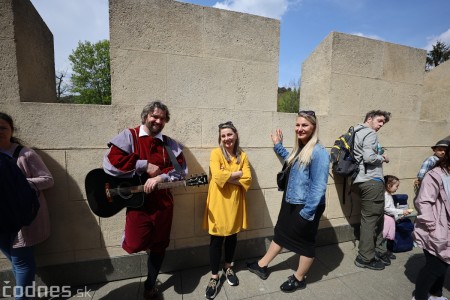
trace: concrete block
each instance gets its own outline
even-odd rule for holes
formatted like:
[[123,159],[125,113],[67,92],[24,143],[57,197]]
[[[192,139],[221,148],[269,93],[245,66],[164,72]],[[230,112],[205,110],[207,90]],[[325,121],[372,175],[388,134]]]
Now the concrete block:
[[[149,102],[156,99],[163,100],[166,98],[167,86],[167,55],[162,53],[130,49],[124,50],[116,48],[111,48],[111,70],[112,76],[111,80],[112,104],[125,104],[132,105],[143,108]],[[113,76],[116,74],[121,76]]]
[[265,228],[265,218],[268,214],[266,205],[265,200],[265,196],[262,190],[249,190],[247,193],[247,210],[248,230],[255,230]]
[[333,38],[332,55],[332,73],[344,74],[367,78],[381,79],[383,72],[383,66],[384,42],[363,37],[334,32],[330,34]]
[[309,109],[313,107],[316,111],[316,114],[325,115],[329,113],[330,97],[332,50],[334,33],[330,33],[314,50],[308,57],[302,65],[301,91],[300,98],[300,107]]
[[96,168],[102,168],[103,157],[105,150],[101,149],[85,149],[83,150],[68,150],[66,155],[67,163],[68,180],[69,194],[69,200],[79,200],[86,199],[85,186],[85,178],[89,171]]
[[183,55],[201,55],[202,51],[203,41],[202,35],[203,29],[203,7],[172,1],[159,0],[153,1],[134,1],[128,0],[124,1],[110,0],[110,32],[111,48],[132,49],[139,49],[148,50],[153,52],[178,54]]
[[423,95],[423,99],[420,112],[420,120],[432,122],[444,122],[449,123],[450,119],[450,111],[447,104],[448,100],[448,95],[450,91],[450,88],[446,89],[441,89],[437,88],[436,90],[428,92]]
[[196,236],[203,236],[208,235],[208,233],[207,229],[203,228],[203,223],[206,205],[207,196],[207,192],[205,193],[200,193],[195,195],[195,216],[193,217],[194,221],[195,233]]
[[16,44],[17,69],[20,88],[21,102],[56,102],[53,38],[52,34],[30,1],[20,1],[13,1],[14,19],[14,40]]
[[167,91],[167,98],[185,107],[210,108],[219,108],[241,110],[258,110],[276,111],[276,94],[275,89],[277,82],[276,74],[277,64],[265,64],[243,61],[237,61],[204,57],[191,57],[168,55],[167,60],[167,81],[172,83]]
[[435,91],[448,91],[450,88],[450,80],[449,82],[450,74],[450,62],[447,61],[434,68],[428,72],[425,73],[424,78],[424,93],[429,93]]
[[349,217],[352,212],[354,202],[353,195],[351,197],[348,193],[352,186],[346,185],[345,188],[345,193],[343,189],[344,185],[342,182],[341,184],[332,184],[327,186],[326,199],[326,209],[323,215],[326,219],[335,219],[340,218]]
[[276,175],[282,168],[282,164],[279,160],[275,154],[272,149],[264,148],[262,149],[248,149],[247,153],[251,167],[252,174],[253,180],[252,184],[251,189],[257,189],[276,188]]
[[[13,39],[0,39],[0,51],[2,54],[0,57],[0,67],[2,70],[2,74],[0,82],[0,103],[6,103],[18,103],[20,100],[19,89],[19,85],[17,69],[16,47]],[[4,7],[2,1],[1,7]]]
[[190,238],[195,236],[195,194],[187,194],[185,195],[177,195],[174,201],[174,212],[172,224],[171,239]]
[[[206,174],[209,178],[209,162],[211,149],[195,148],[186,148],[183,152],[188,165],[188,172],[189,176],[197,174]],[[200,191],[207,190],[207,185],[203,187],[199,187]],[[210,178],[207,179],[210,180]]]
[[[282,201],[283,192],[279,191],[276,189],[265,189],[264,192],[265,202],[264,200],[265,209],[263,217],[264,223],[262,228],[268,228],[272,229],[276,224],[278,217],[279,212],[281,207]],[[271,234],[273,236],[273,230]]]
[[50,238],[39,246],[40,252],[44,254],[51,253],[58,254],[56,253],[75,251],[82,249],[93,249],[102,247],[102,240],[98,217],[93,215],[86,202],[82,201],[68,201],[70,202],[49,203],[49,210],[52,212],[57,212],[50,215],[51,227],[51,234]]
[[119,247],[121,246],[124,233],[126,216],[126,209],[124,209],[117,214],[109,218],[99,218],[99,224],[101,232],[100,241],[101,239],[102,249],[106,247]]
[[1,1],[0,6],[0,14],[3,18],[0,18],[0,40],[7,39],[13,40],[14,38],[14,20],[13,5],[13,1],[11,0],[4,0],[6,1]]
[[[202,116],[202,143],[203,147],[218,147],[219,130],[218,125],[231,120],[238,131],[240,140],[240,146],[244,148],[253,147],[269,147],[273,146],[272,142],[270,138],[270,133],[273,129],[271,124],[272,116],[270,112],[243,111],[225,110],[204,110],[205,113]],[[247,126],[249,124],[258,124],[257,134],[253,126]]]
[[427,51],[423,49],[419,49],[390,43],[384,43],[383,60],[383,72],[382,79],[384,80],[393,81],[401,83],[422,84],[425,73],[424,66],[426,62]]
[[[42,267],[46,266],[63,264],[67,263],[71,263],[75,261],[75,252],[71,251],[52,253],[44,252],[46,253],[38,253],[38,251],[36,251],[35,254],[36,263],[38,267]],[[36,250],[39,249],[41,247],[37,245]]]
[[[22,103],[14,110],[14,117],[19,128],[20,128],[19,137],[34,147],[45,149],[51,145],[51,149],[71,148],[75,145],[79,148],[106,148],[107,141],[118,133],[114,128],[111,118],[114,120],[111,106],[99,105],[85,105],[46,103]],[[32,118],[28,117],[31,115],[35,116]]]
[[276,129],[281,129],[283,133],[284,137],[283,141],[283,145],[291,150],[293,146],[296,139],[295,128],[295,124],[297,117],[297,113],[288,113],[274,112],[272,115],[272,126],[271,131],[267,134],[269,142],[268,145],[273,147],[273,144],[270,135],[275,133]]
[[204,10],[204,24],[203,46],[205,55],[242,60],[249,60],[263,62],[278,63],[279,41],[279,21],[247,14],[205,7]]

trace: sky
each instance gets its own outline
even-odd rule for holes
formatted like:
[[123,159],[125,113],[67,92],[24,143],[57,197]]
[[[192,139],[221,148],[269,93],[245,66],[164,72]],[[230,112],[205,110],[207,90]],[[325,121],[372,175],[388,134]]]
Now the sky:
[[[297,85],[301,75],[301,64],[330,32],[334,31],[351,34],[422,49],[430,50],[438,39],[450,46],[450,0],[289,0],[178,0],[182,2],[264,16],[280,20],[279,86],[292,86]],[[71,71],[71,66],[68,57],[77,46],[79,41],[95,42],[109,38],[108,0],[30,0],[53,33],[55,50],[55,67],[57,71]]]

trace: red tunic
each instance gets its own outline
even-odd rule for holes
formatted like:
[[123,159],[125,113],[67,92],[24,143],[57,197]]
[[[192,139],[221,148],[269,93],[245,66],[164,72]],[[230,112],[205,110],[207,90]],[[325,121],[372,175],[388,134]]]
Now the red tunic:
[[[123,249],[129,253],[134,253],[146,250],[163,253],[168,246],[170,241],[170,236],[173,214],[173,197],[169,189],[156,190],[149,194],[146,194],[144,205],[139,208],[128,208],[126,215],[125,236],[122,245]],[[107,159],[112,166],[124,174],[139,173],[138,166],[138,160],[147,160],[147,162],[158,166],[163,173],[167,174],[174,169],[172,165],[168,154],[161,139],[152,137],[142,132],[139,134],[141,126],[128,130],[122,133],[120,138],[113,139],[111,143],[111,147],[107,155]],[[177,160],[181,166],[186,166],[183,154],[180,152],[177,157]],[[167,137],[164,137],[172,149],[176,152],[174,145],[181,149],[175,142]],[[124,145],[124,140],[132,140],[133,145]],[[142,184],[148,177],[145,172],[142,176]],[[105,170],[108,169],[104,163]]]

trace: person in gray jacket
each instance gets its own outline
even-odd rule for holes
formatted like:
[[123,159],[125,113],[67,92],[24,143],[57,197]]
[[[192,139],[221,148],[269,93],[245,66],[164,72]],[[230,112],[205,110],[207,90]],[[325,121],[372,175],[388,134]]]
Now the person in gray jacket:
[[358,254],[355,260],[355,265],[362,268],[367,268],[375,270],[383,270],[386,265],[390,265],[390,259],[386,249],[386,245],[383,241],[384,209],[384,198],[383,163],[388,163],[389,159],[380,145],[378,141],[377,133],[390,119],[390,113],[385,111],[377,110],[372,110],[366,114],[363,124],[359,124],[355,126],[355,131],[360,130],[355,134],[354,151],[356,160],[359,162],[359,172],[353,183],[353,190],[359,194],[361,201],[361,215],[360,234]]

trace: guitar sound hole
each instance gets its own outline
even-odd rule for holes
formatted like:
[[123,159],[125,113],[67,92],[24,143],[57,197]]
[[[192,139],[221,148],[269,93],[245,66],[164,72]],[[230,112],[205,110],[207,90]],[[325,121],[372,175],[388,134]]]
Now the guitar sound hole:
[[121,198],[125,199],[129,199],[132,198],[133,195],[131,191],[131,187],[132,187],[130,183],[126,182],[122,182],[122,183],[118,185],[118,194]]

